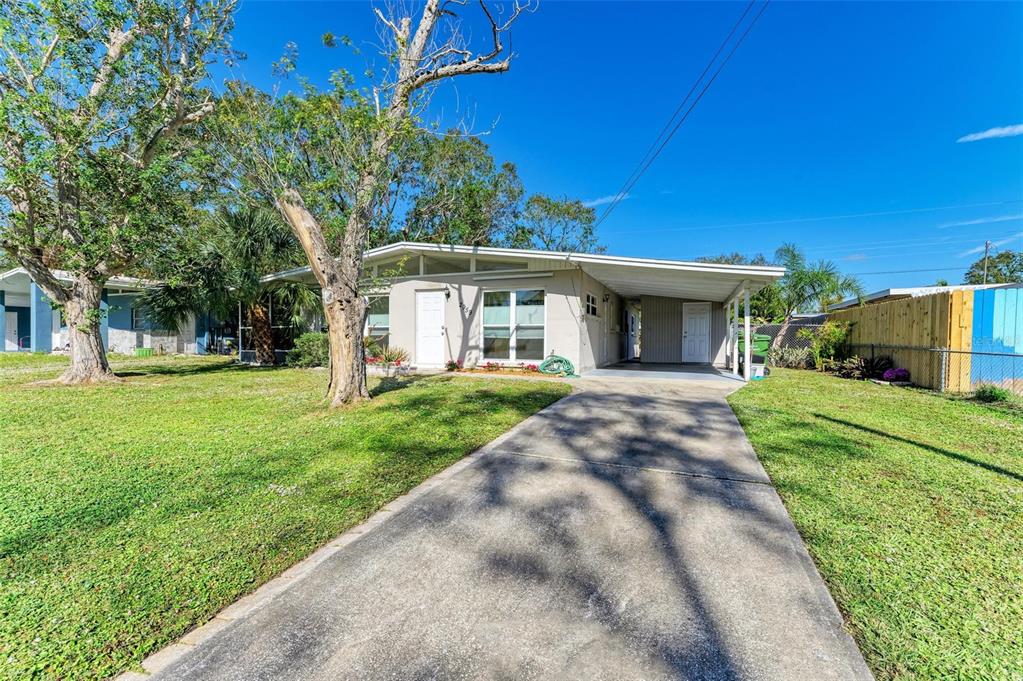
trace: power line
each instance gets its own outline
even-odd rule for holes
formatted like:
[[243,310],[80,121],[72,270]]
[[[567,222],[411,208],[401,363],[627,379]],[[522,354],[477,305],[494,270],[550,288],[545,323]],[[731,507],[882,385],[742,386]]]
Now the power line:
[[877,271],[873,272],[858,272],[846,273],[851,275],[858,276],[888,274],[915,273],[924,272],[932,272],[958,270],[968,269],[969,265],[965,266],[917,269],[903,270]]
[[[658,146],[656,138],[652,147],[657,146],[653,152],[648,151],[644,158],[626,181],[615,197],[595,223],[594,228],[602,224],[638,181],[665,147],[698,104],[751,31],[770,3],[770,0],[766,0],[711,77],[706,83],[684,113],[665,136],[663,129],[658,138],[665,137]],[[753,4],[752,0],[701,74],[669,120],[665,130],[676,117],[685,104],[732,37]]]
[[853,214],[848,214],[789,219],[708,225],[689,227],[653,229],[634,229],[605,232],[605,234],[626,233],[644,233],[661,232],[694,231],[753,226],[762,226],[836,220],[932,212],[957,209],[998,206],[1023,203],[1023,199],[971,204],[964,204],[907,209],[891,211],[878,211]]
[[[743,21],[755,3],[755,0],[750,0],[742,13],[730,30],[689,90],[674,111],[643,156],[639,163],[622,186],[627,186],[638,174],[643,163],[655,150],[662,138],[667,133],[687,102],[708,73]],[[614,197],[612,202],[617,201],[623,192],[619,191]]]

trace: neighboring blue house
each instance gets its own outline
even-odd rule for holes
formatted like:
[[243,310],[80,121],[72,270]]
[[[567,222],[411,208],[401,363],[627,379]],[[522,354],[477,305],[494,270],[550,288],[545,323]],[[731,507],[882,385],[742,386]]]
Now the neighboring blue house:
[[[108,282],[103,292],[101,334],[108,351],[129,355],[139,348],[150,348],[159,353],[205,354],[213,336],[213,326],[207,318],[190,319],[176,331],[154,330],[137,303],[139,295],[145,288],[145,283],[137,278],[115,277]],[[0,351],[51,352],[65,350],[67,343],[67,329],[62,323],[60,312],[52,308],[49,301],[24,268],[17,268],[0,274],[0,338],[4,339]],[[55,274],[62,280],[71,281],[71,275],[59,271]]]

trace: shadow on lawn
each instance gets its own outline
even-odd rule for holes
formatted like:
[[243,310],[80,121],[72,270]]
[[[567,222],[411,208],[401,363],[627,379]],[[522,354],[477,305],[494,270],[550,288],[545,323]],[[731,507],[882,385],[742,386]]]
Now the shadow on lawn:
[[1023,476],[1013,471],[969,457],[963,454],[906,438],[845,420],[831,417],[815,412],[814,416],[826,421],[920,448],[961,462],[970,464],[998,474],[1018,480],[1023,482]]
[[218,373],[246,371],[277,371],[279,367],[255,367],[227,362],[222,363],[199,363],[177,364],[172,363],[135,366],[125,370],[115,370],[115,375],[120,378],[151,376],[184,376],[201,375],[209,373]]

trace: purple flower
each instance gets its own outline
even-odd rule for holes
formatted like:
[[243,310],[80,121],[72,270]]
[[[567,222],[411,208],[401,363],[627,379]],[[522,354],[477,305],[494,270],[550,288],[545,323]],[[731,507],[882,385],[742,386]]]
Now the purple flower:
[[883,375],[883,380],[891,382],[908,382],[910,379],[910,374],[908,370],[903,368],[893,368],[885,371]]

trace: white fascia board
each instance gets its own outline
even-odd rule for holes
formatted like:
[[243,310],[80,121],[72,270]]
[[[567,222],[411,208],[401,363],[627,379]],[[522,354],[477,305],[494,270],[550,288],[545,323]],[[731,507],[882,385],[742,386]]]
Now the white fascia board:
[[[659,259],[653,259],[593,254],[559,252],[528,249],[518,249],[409,242],[400,242],[367,250],[363,256],[366,261],[407,251],[417,253],[443,255],[486,256],[501,258],[533,258],[582,265],[586,264],[652,268],[665,270],[724,274],[749,278],[752,286],[754,281],[766,283],[779,279],[785,274],[785,268],[772,266],[748,266]],[[264,276],[260,281],[269,281],[301,275],[310,272],[310,268],[306,266]]]
[[660,269],[745,275],[775,279],[784,275],[786,268],[773,266],[757,266],[731,265],[674,260],[640,258],[594,254],[557,252],[528,249],[514,249],[487,247],[478,247],[408,242],[401,242],[366,251],[366,258],[375,257],[397,251],[408,250],[427,253],[477,255],[501,257],[527,257],[583,264],[597,264],[650,267]]

